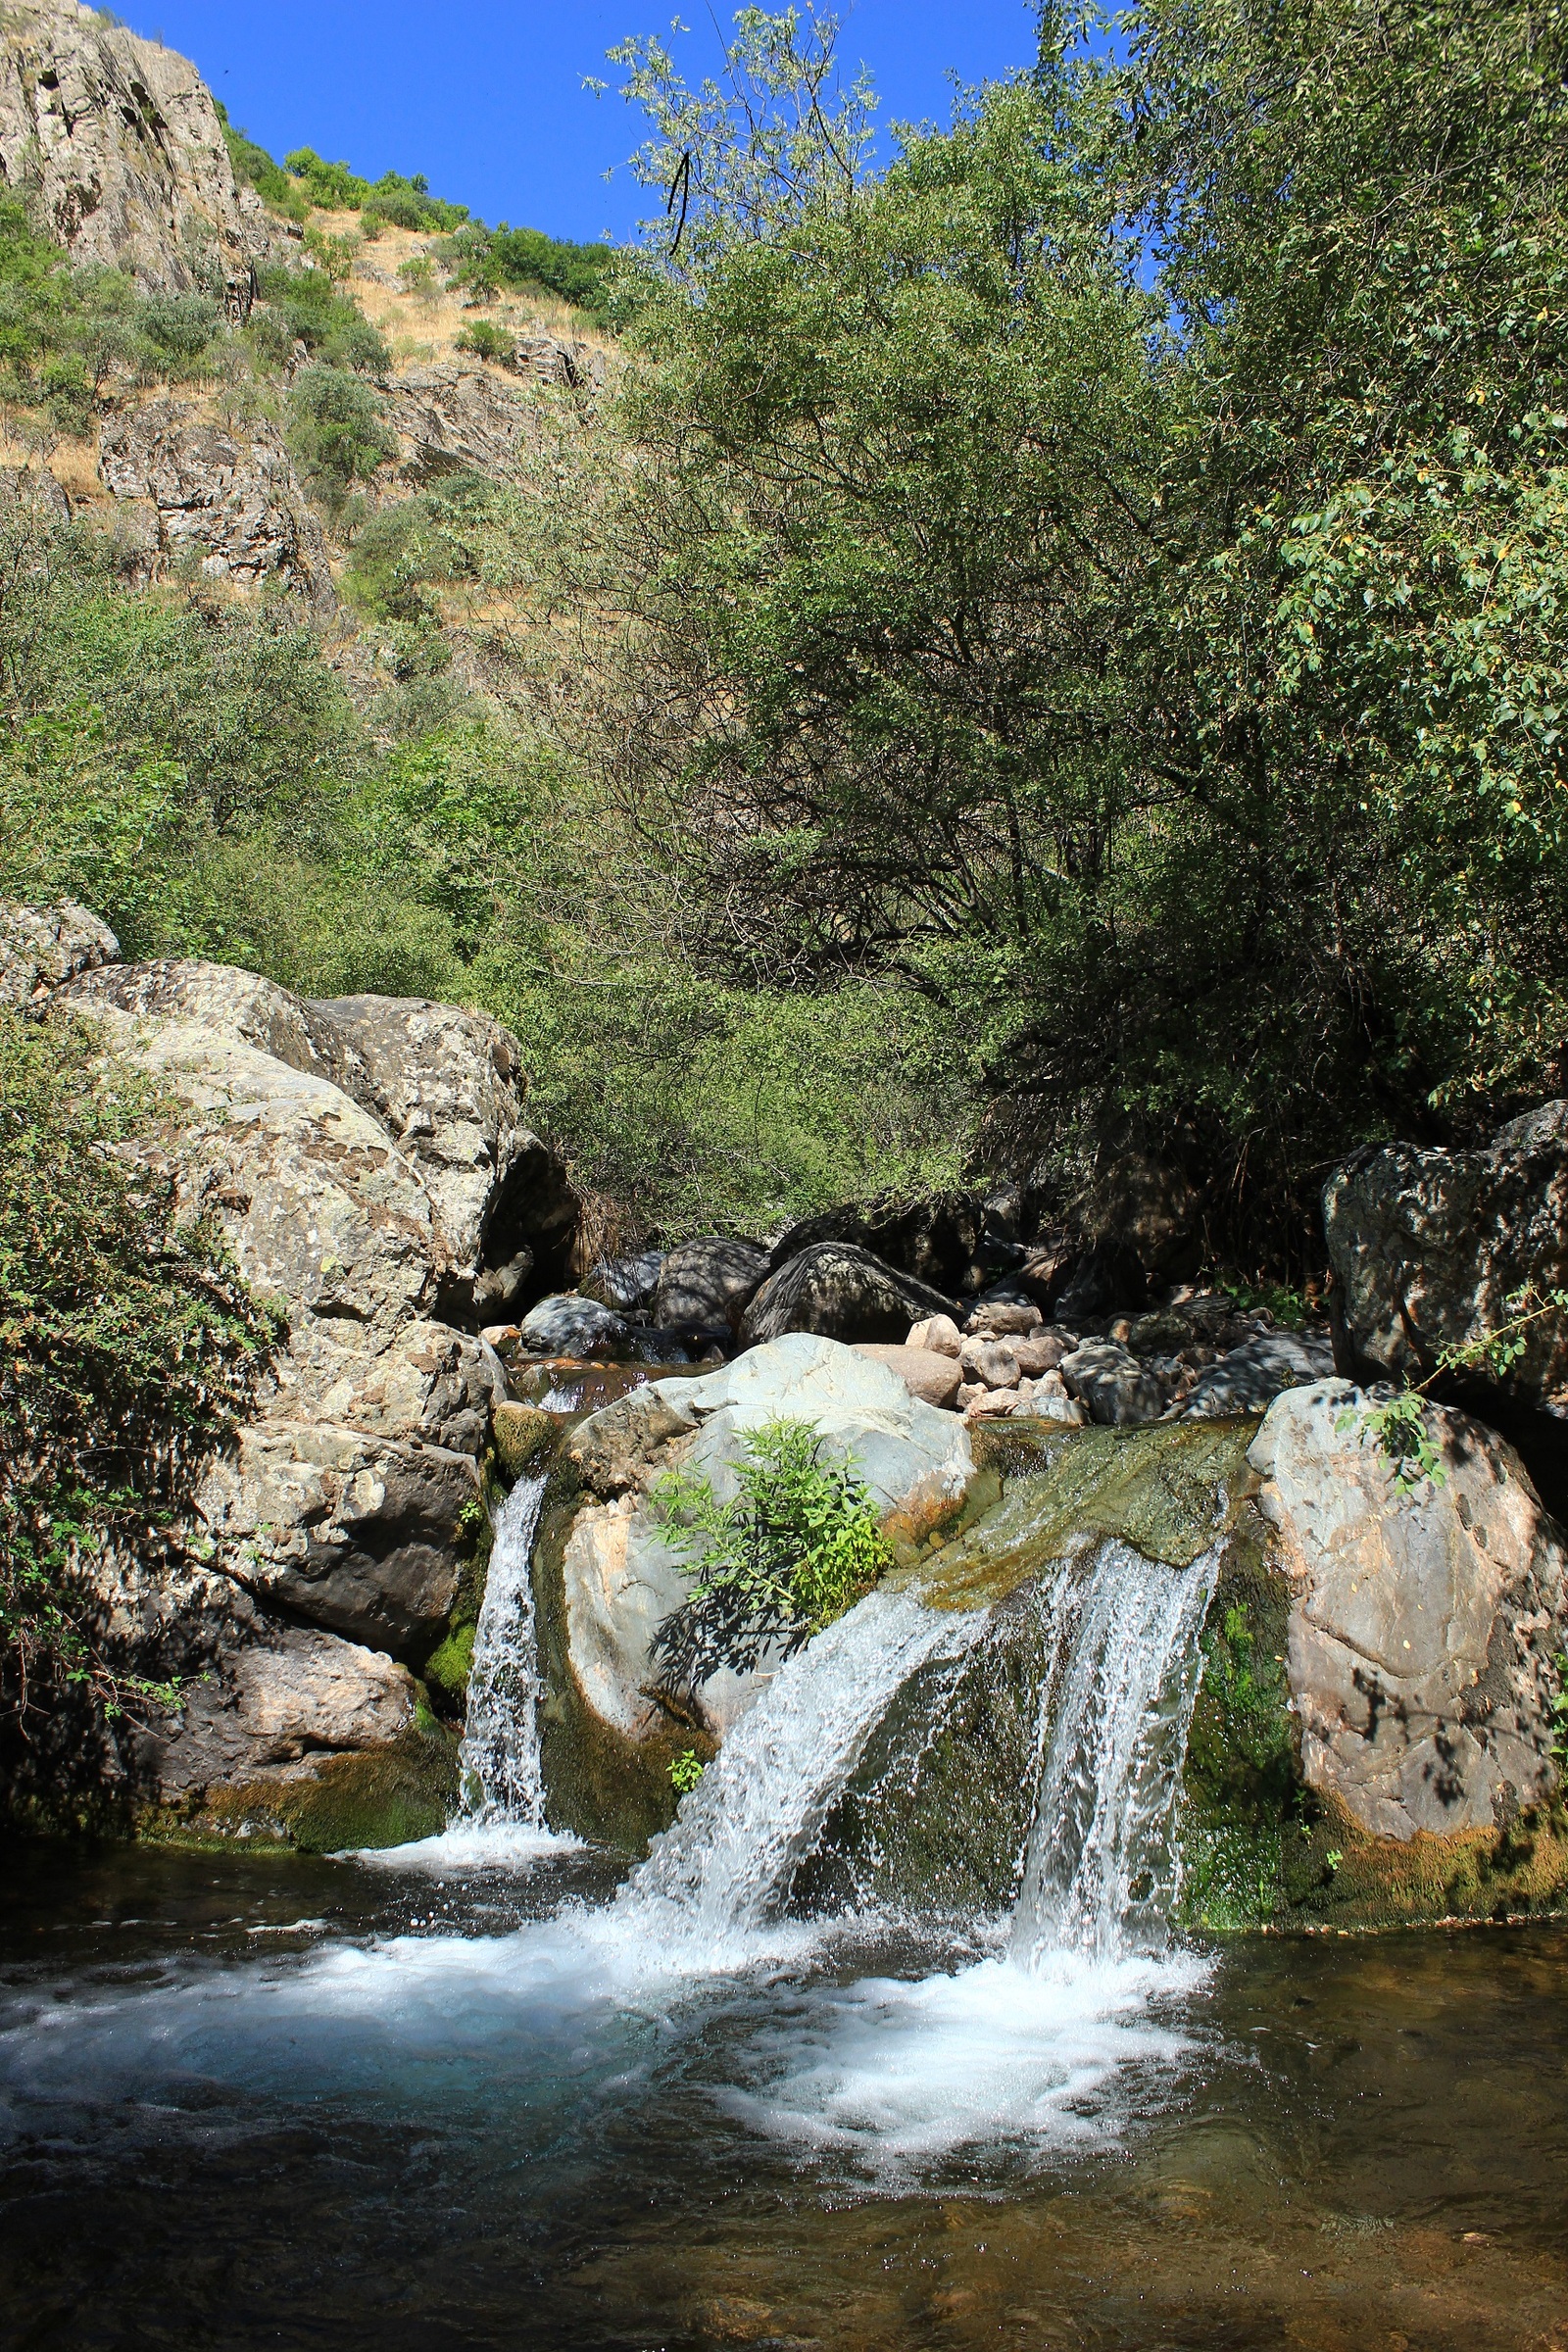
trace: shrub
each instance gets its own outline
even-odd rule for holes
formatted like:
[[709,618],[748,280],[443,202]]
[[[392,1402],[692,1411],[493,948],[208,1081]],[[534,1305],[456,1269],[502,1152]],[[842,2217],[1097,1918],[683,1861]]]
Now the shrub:
[[66,1017],[42,1023],[0,1009],[0,1715],[24,1718],[69,1688],[84,1692],[108,1714],[153,1689],[127,1668],[101,1631],[90,1572],[121,1557],[164,1553],[207,1461],[249,1410],[277,1331],[235,1274],[217,1225],[177,1223],[172,1181],[124,1156],[126,1141],[159,1106],[147,1078],[107,1053],[93,1025]]
[[492,321],[480,319],[466,324],[456,337],[457,347],[489,362],[509,367],[514,365],[516,353],[516,334],[496,326]]
[[357,374],[325,364],[303,368],[292,388],[290,445],[303,469],[328,508],[341,508],[354,481],[368,480],[379,465],[396,453],[396,443],[373,393]]
[[747,1437],[735,1499],[719,1505],[708,1478],[675,1471],[658,1484],[651,1498],[655,1519],[670,1547],[686,1555],[685,1572],[692,1580],[687,1600],[659,1627],[651,1646],[664,1682],[673,1691],[688,1692],[724,1666],[743,1674],[775,1642],[790,1654],[868,1592],[894,1562],[874,1505],[852,1464],[824,1464],[821,1439],[808,1423],[780,1418]]
[[297,220],[304,220],[309,208],[303,191],[273,158],[244,131],[231,125],[223,103],[214,100],[236,177],[255,188],[270,206]]

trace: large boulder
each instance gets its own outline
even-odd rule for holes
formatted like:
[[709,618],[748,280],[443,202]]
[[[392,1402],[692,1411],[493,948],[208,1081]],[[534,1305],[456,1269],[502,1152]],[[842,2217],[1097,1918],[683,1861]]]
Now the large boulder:
[[430,1002],[370,996],[304,1001],[259,975],[199,959],[180,958],[126,965],[111,962],[85,973],[60,1001],[81,1009],[108,1004],[138,1018],[176,1019],[246,1045],[305,1075],[321,1079],[351,1099],[416,1172],[442,1234],[444,1303],[485,1319],[512,1300],[479,1292],[482,1273],[560,1264],[574,1235],[578,1204],[560,1162],[524,1122],[520,1045],[492,1017]]
[[80,974],[118,960],[120,949],[114,934],[97,916],[74,902],[65,901],[41,909],[11,905],[0,906],[0,1004],[28,1005],[45,1002],[55,988]]
[[1440,1471],[1403,1487],[1373,1432],[1367,1395],[1334,1380],[1282,1394],[1271,1405],[1250,1454],[1292,1590],[1287,1642],[1290,1692],[1299,1723],[1302,1770],[1309,1786],[1332,1794],[1364,1829],[1388,1839],[1499,1828],[1551,1793],[1557,1783],[1552,1706],[1568,1610],[1568,1553],[1513,1451],[1488,1428],[1457,1412],[1428,1407],[1428,1432],[1440,1455]]
[[591,1298],[572,1293],[553,1295],[538,1302],[523,1319],[518,1329],[519,1344],[531,1353],[584,1360],[599,1357],[616,1358],[625,1352],[630,1336],[629,1328],[620,1316]]
[[[676,1468],[708,1478],[720,1501],[733,1498],[749,1434],[780,1417],[808,1421],[819,1432],[826,1459],[853,1460],[880,1510],[895,1528],[921,1535],[958,1508],[974,1467],[966,1431],[956,1418],[914,1397],[894,1369],[827,1340],[802,1333],[756,1349],[708,1376],[665,1380],[629,1392],[579,1425],[566,1446],[586,1494],[565,1536],[561,1561],[567,1663],[579,1699],[599,1725],[635,1743],[659,1735],[667,1721],[649,1645],[659,1627],[687,1597],[680,1562],[653,1520],[648,1495],[661,1477]],[[766,1662],[745,1677],[721,1671],[691,1694],[678,1693],[708,1738],[721,1738],[765,1680]]]
[[1095,1422],[1106,1426],[1131,1426],[1159,1419],[1166,1407],[1166,1396],[1157,1378],[1127,1348],[1113,1340],[1090,1339],[1062,1357],[1057,1368],[1071,1396],[1082,1402]]
[[986,1228],[984,1204],[971,1193],[950,1192],[907,1200],[890,1196],[864,1203],[853,1203],[818,1212],[788,1227],[772,1250],[768,1271],[774,1272],[823,1242],[847,1244],[877,1258],[884,1264],[953,1298],[964,1288]]
[[1329,1377],[1334,1371],[1332,1345],[1325,1339],[1298,1339],[1290,1333],[1276,1332],[1257,1336],[1201,1368],[1182,1406],[1188,1418],[1213,1418],[1263,1411],[1278,1394]]
[[[1528,1289],[1544,1298],[1568,1285],[1568,1102],[1556,1102],[1502,1128],[1486,1150],[1451,1152],[1396,1144],[1358,1152],[1331,1177],[1323,1195],[1324,1223],[1348,1368],[1370,1377],[1422,1377],[1432,1371],[1442,1350],[1480,1342],[1510,1320],[1510,1300]],[[1523,1348],[1499,1376],[1498,1387],[1513,1399],[1533,1405],[1568,1404],[1568,1316],[1544,1316],[1521,1334]]]
[[768,1270],[769,1252],[760,1245],[741,1239],[706,1235],[681,1244],[662,1259],[650,1306],[655,1325],[675,1330],[735,1326]]
[[776,1340],[788,1333],[810,1333],[848,1343],[904,1344],[912,1326],[937,1315],[951,1315],[954,1301],[924,1284],[882,1263],[863,1249],[846,1243],[824,1242],[812,1245],[772,1273],[753,1297],[740,1330],[748,1345]]

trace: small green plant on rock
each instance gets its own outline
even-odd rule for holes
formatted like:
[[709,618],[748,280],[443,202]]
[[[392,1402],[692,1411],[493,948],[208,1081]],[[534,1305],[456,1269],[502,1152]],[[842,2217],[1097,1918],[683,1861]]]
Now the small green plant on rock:
[[883,1576],[894,1560],[873,1503],[852,1463],[824,1463],[821,1437],[808,1423],[780,1418],[749,1435],[734,1498],[720,1504],[708,1478],[677,1471],[660,1482],[652,1495],[653,1513],[667,1544],[684,1555],[691,1584],[687,1600],[659,1627],[652,1647],[662,1680],[671,1689],[690,1690],[723,1666],[746,1673],[775,1642],[791,1652],[848,1609]]
[[1442,1348],[1431,1371],[1420,1382],[1408,1381],[1403,1389],[1360,1413],[1342,1416],[1336,1426],[1343,1432],[1358,1422],[1393,1464],[1395,1493],[1407,1495],[1427,1481],[1436,1487],[1446,1483],[1440,1453],[1425,1417],[1428,1395],[1440,1378],[1457,1373],[1482,1370],[1495,1380],[1504,1377],[1525,1351],[1529,1328],[1546,1316],[1568,1312],[1568,1292],[1557,1288],[1544,1296],[1533,1284],[1508,1298],[1509,1321],[1470,1341]]
[[672,1788],[678,1796],[683,1796],[698,1786],[706,1769],[693,1748],[687,1748],[673,1758],[668,1766],[668,1777]]

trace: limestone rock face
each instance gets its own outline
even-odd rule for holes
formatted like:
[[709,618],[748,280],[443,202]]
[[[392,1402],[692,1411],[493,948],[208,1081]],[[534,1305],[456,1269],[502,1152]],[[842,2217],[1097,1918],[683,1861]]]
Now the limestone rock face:
[[808,1247],[770,1275],[754,1297],[742,1323],[742,1337],[749,1343],[774,1341],[789,1333],[811,1333],[849,1343],[875,1342],[903,1345],[914,1324],[951,1312],[952,1301],[912,1277],[888,1266],[856,1245],[825,1241]]
[[472,471],[503,481],[515,473],[537,440],[537,421],[527,397],[513,391],[482,366],[446,363],[413,367],[377,381],[387,419],[399,437],[402,452],[396,469],[413,488],[448,473]]
[[[1355,1357],[1373,1373],[1430,1372],[1441,1348],[1480,1339],[1508,1321],[1508,1298],[1530,1285],[1544,1295],[1568,1286],[1568,1102],[1558,1102],[1502,1128],[1486,1151],[1433,1151],[1397,1144],[1357,1153],[1330,1179],[1324,1194],[1325,1230],[1347,1337]],[[1513,1397],[1535,1404],[1568,1397],[1568,1319],[1557,1315],[1530,1326],[1522,1352],[1501,1383]]]
[[7,905],[0,907],[0,1004],[28,1004],[45,1001],[53,989],[76,976],[119,958],[119,943],[109,928],[87,909],[70,901],[39,909]]
[[1429,1408],[1446,1474],[1399,1494],[1392,1465],[1364,1428],[1365,1394],[1338,1381],[1288,1391],[1273,1401],[1249,1457],[1263,1481],[1259,1505],[1277,1532],[1293,1594],[1288,1633],[1288,1676],[1300,1723],[1303,1770],[1310,1785],[1336,1793],[1364,1828],[1390,1838],[1500,1826],[1554,1788],[1551,1701],[1568,1604],[1568,1555],[1512,1450],[1491,1431],[1460,1413]]
[[13,189],[31,185],[42,220],[76,264],[99,263],[125,270],[150,291],[223,290],[232,316],[248,314],[253,267],[270,252],[271,233],[261,198],[237,184],[211,94],[190,62],[70,0],[16,0],[6,9],[0,59],[0,172]]
[[100,472],[117,499],[142,504],[148,514],[148,569],[155,573],[172,563],[193,558],[203,574],[255,588],[270,579],[297,588],[324,611],[335,604],[324,540],[274,425],[265,417],[232,431],[174,399],[161,399],[106,418],[100,433]]
[[[688,1590],[677,1559],[653,1521],[646,1497],[660,1477],[677,1466],[708,1478],[719,1501],[733,1499],[748,1434],[781,1416],[809,1422],[820,1432],[827,1460],[854,1459],[866,1488],[891,1523],[920,1531],[959,1501],[975,1467],[966,1430],[956,1418],[914,1397],[895,1370],[858,1352],[813,1335],[796,1334],[751,1352],[708,1376],[665,1380],[628,1393],[578,1426],[566,1447],[589,1493],[566,1537],[563,1560],[568,1658],[585,1702],[603,1722],[635,1740],[659,1726],[649,1646],[658,1626],[680,1605]],[[704,1730],[719,1739],[754,1697],[770,1669],[766,1658],[750,1676],[715,1675],[693,1696]]]

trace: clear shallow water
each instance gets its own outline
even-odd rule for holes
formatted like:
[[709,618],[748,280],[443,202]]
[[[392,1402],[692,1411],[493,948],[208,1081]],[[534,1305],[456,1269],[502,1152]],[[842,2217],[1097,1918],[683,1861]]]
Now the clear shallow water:
[[1568,1933],[1557,1929],[1318,1943],[1262,1942],[1159,1960],[1071,1957],[1020,1972],[997,1942],[943,1946],[895,1930],[773,1928],[714,1973],[633,1933],[601,1858],[557,1850],[520,1869],[120,1853],[95,1859],[8,1854],[0,1934],[0,2344],[25,2346],[636,2347],[1205,2347],[1568,2346]]

